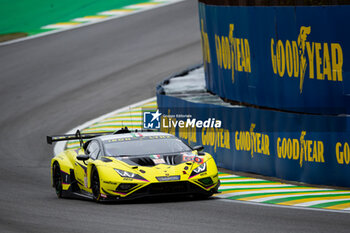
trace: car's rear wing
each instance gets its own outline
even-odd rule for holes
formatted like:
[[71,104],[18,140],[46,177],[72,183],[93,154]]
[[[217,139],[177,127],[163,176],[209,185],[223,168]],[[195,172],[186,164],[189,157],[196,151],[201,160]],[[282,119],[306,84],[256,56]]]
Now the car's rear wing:
[[47,136],[47,142],[48,144],[52,144],[53,142],[62,141],[75,140],[88,139],[96,137],[106,135],[111,134],[113,133],[93,133],[81,134],[77,133],[79,134],[73,134],[61,135]]
[[81,132],[79,130],[74,134],[59,135],[47,136],[47,142],[48,144],[52,144],[54,142],[61,141],[76,140],[80,140],[81,144],[83,139],[88,139],[100,136],[116,134],[121,134],[125,133],[138,132],[153,131],[157,131],[155,130],[150,129],[142,130],[130,130],[126,127],[116,131],[111,132],[95,133],[87,133],[81,134]]

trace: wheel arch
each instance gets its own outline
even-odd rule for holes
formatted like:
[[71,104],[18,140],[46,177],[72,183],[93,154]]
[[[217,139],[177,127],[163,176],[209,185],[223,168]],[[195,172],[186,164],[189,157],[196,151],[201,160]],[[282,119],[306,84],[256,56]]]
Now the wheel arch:
[[63,172],[67,174],[70,174],[70,170],[73,169],[74,171],[74,168],[71,159],[69,159],[70,153],[66,153],[64,152],[58,155],[53,158],[52,157],[51,164],[51,182],[52,186],[54,185],[53,182],[53,172],[54,164],[56,164],[56,162],[59,166],[62,173]]
[[91,188],[91,181],[93,169],[97,169],[97,166],[93,163],[89,163],[87,167],[87,175],[88,179],[87,180],[88,184],[88,188]]
[[107,176],[108,178],[108,168],[102,165],[100,165],[97,161],[96,163],[92,162],[94,163],[89,163],[87,167],[88,186],[88,188],[91,188],[91,181],[93,169],[96,169],[98,173],[100,181],[101,182],[106,179]]

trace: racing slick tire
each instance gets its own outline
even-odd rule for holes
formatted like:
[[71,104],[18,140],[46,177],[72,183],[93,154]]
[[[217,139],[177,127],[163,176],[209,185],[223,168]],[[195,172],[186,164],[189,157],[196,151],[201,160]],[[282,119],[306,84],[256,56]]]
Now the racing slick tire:
[[60,167],[58,163],[56,161],[53,166],[53,170],[52,175],[53,185],[55,189],[57,197],[60,198],[64,197],[63,196],[63,192],[62,187],[63,178],[62,176]]
[[93,196],[93,200],[97,202],[99,202],[101,197],[100,185],[100,181],[98,172],[96,167],[93,167],[92,170],[91,183],[91,187]]

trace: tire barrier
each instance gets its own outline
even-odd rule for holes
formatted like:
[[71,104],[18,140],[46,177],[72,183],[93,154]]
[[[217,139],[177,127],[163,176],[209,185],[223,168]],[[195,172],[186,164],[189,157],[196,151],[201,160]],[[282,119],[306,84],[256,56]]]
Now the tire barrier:
[[[208,90],[226,99],[257,106],[302,113],[325,114],[329,115],[346,114],[350,112],[350,54],[350,32],[346,29],[350,10],[350,5],[316,6],[271,6],[267,7],[245,6],[227,6],[228,2],[235,4],[244,1],[221,1],[199,0],[199,8],[200,24],[207,86]],[[327,4],[332,1],[318,1]],[[260,3],[268,1],[248,1]],[[269,1],[276,3],[289,1]]]
[[[350,95],[350,32],[346,28],[350,7],[348,2],[327,0],[307,1],[251,1],[199,0],[199,11],[205,78],[208,91],[220,97],[211,96],[207,93],[166,94],[163,87],[172,81],[167,79],[157,88],[157,99],[159,110],[163,115],[162,130],[175,134],[192,145],[203,144],[206,150],[212,154],[220,167],[238,171],[250,172],[283,179],[315,184],[350,187],[350,118],[349,113]],[[323,6],[305,6],[317,2]],[[298,2],[297,6],[288,5],[289,2]]]
[[[320,116],[289,113],[238,106],[232,106],[193,102],[186,100],[191,93],[187,93],[186,97],[170,96],[160,93],[161,88],[159,86],[157,96],[158,108],[163,115],[162,120],[162,131],[172,133],[192,145],[202,144],[208,152],[214,156],[218,166],[232,170],[250,172],[283,179],[316,184],[350,187],[350,132],[349,128],[350,118],[346,116]],[[215,127],[213,122],[222,121],[220,127]],[[196,122],[203,121],[202,125],[193,124],[193,118]],[[183,117],[190,117],[189,124]],[[183,125],[178,123],[183,120]],[[205,127],[206,121],[209,127]]]

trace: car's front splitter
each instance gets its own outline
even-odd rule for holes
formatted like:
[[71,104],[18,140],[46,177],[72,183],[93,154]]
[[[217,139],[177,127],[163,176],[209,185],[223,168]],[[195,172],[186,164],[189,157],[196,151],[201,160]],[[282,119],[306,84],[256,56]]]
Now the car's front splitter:
[[111,192],[107,191],[103,189],[103,191],[106,195],[106,197],[102,197],[100,201],[113,201],[132,200],[147,197],[152,197],[182,195],[197,195],[210,196],[215,193],[217,193],[221,182],[214,184],[208,191],[191,182],[187,181],[179,181],[177,182],[167,182],[153,183],[146,186],[126,196],[117,195]]

